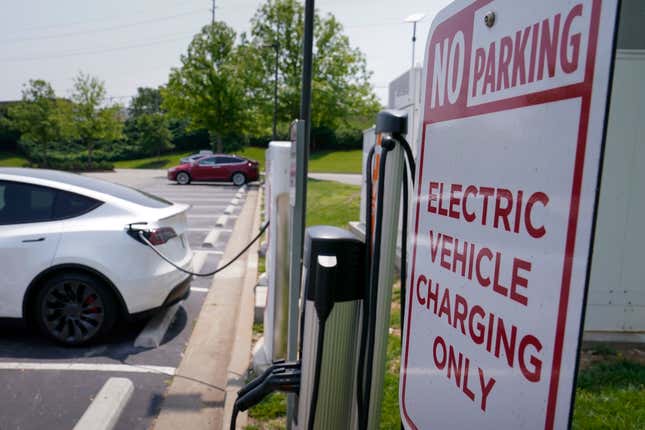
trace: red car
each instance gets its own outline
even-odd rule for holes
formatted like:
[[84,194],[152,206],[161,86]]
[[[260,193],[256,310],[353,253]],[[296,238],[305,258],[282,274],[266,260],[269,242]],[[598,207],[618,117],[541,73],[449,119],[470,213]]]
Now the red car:
[[259,177],[259,162],[234,155],[214,154],[208,154],[189,163],[181,164],[168,170],[167,177],[170,181],[175,181],[179,184],[184,185],[188,184],[192,181],[232,181],[235,185],[240,186],[250,181],[256,181]]

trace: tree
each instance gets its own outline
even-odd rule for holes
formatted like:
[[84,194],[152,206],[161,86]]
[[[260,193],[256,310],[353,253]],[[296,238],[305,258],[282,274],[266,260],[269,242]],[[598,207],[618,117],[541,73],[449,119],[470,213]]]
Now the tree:
[[128,117],[125,123],[124,131],[128,140],[143,152],[149,155],[155,155],[160,156],[161,152],[168,150],[173,148],[172,142],[173,134],[170,130],[170,120],[162,109],[162,98],[160,88],[143,87],[139,87],[136,95],[132,98],[128,107]]
[[[369,81],[371,74],[367,69],[365,57],[359,49],[351,47],[348,37],[343,34],[343,28],[333,15],[320,16],[316,11],[314,23],[314,49],[312,97],[312,128],[324,128],[337,129],[351,126],[353,119],[371,117],[379,110],[379,104]],[[267,122],[272,112],[272,99],[275,52],[267,47],[275,43],[279,46],[279,96],[278,119],[284,125],[299,116],[302,66],[302,53],[304,18],[304,8],[297,0],[272,0],[261,5],[252,18],[250,36],[241,35],[246,55],[242,57],[247,65],[246,71],[256,75],[255,79],[246,79],[255,86],[256,101],[262,104],[263,121]]]
[[75,137],[88,149],[88,167],[92,169],[92,158],[94,149],[103,142],[117,140],[122,137],[123,123],[120,113],[122,107],[118,105],[106,106],[106,92],[104,82],[93,76],[79,72],[74,81],[72,95],[72,118],[73,124],[70,125]]
[[138,116],[134,121],[134,131],[133,135],[135,144],[148,154],[153,154],[159,157],[163,151],[169,150],[173,148],[172,141],[173,136],[169,128],[168,120],[162,113],[145,113]]
[[181,56],[181,68],[172,68],[167,86],[162,91],[162,106],[172,117],[188,119],[190,130],[207,129],[211,143],[217,152],[223,151],[223,138],[240,132],[250,122],[246,110],[248,106],[244,82],[240,78],[239,65],[236,61],[237,53],[234,44],[236,35],[233,29],[221,22],[214,22],[213,24],[205,26],[192,40],[185,55]]
[[66,136],[68,130],[64,125],[66,120],[64,116],[67,104],[57,98],[53,89],[49,83],[43,80],[31,80],[22,87],[22,101],[9,107],[6,120],[11,128],[19,131],[21,135],[20,139],[22,144],[31,145],[33,149],[32,154],[40,159],[40,165],[48,166],[48,153],[50,148],[54,143],[62,141]]
[[160,88],[142,87],[137,88],[137,93],[131,100],[128,109],[128,113],[130,117],[136,117],[145,114],[161,113],[162,97]]

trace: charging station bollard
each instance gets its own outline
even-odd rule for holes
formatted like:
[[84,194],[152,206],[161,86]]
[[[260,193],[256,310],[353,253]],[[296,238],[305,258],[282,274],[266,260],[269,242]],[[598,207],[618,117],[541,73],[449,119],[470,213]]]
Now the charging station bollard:
[[346,230],[329,226],[309,227],[305,233],[303,264],[303,288],[301,322],[301,387],[292,424],[294,429],[348,429],[352,421],[357,363],[357,346],[360,335],[360,314],[365,291],[364,278],[364,243]]
[[366,281],[367,286],[363,313],[367,312],[362,330],[358,379],[358,401],[356,405],[357,429],[362,430],[374,430],[379,428],[383,391],[387,344],[388,337],[399,220],[399,210],[402,192],[404,151],[398,139],[407,133],[407,114],[402,111],[385,110],[378,114],[376,124],[377,144],[374,149],[374,154],[368,179],[371,183],[372,195],[367,197],[371,208],[366,227],[366,236],[370,254],[370,279]]
[[270,167],[266,181],[267,193],[267,212],[271,221],[268,232],[268,250],[266,260],[266,264],[268,279],[267,300],[263,319],[264,335],[261,342],[256,345],[253,354],[253,366],[256,373],[261,373],[269,367],[274,361],[287,358],[288,313],[289,309],[289,250],[290,230],[289,207],[289,177],[291,149],[291,142],[283,142],[271,141],[267,153],[267,163]]

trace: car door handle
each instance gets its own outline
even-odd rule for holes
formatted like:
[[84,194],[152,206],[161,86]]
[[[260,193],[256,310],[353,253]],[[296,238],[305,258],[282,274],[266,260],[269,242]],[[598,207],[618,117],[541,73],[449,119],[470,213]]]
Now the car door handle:
[[41,238],[33,239],[28,239],[22,240],[22,243],[26,243],[43,242],[45,239],[45,237],[39,237]]

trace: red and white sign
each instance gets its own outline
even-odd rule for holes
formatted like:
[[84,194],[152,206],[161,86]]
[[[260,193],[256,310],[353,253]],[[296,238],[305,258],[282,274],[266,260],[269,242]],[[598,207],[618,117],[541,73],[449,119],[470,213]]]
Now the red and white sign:
[[616,1],[588,0],[549,0],[522,2],[515,0],[485,0],[472,2],[456,1],[435,18],[426,44],[422,126],[411,231],[413,235],[401,369],[400,399],[402,420],[407,428],[420,429],[559,429],[568,427],[585,293],[615,29]]

